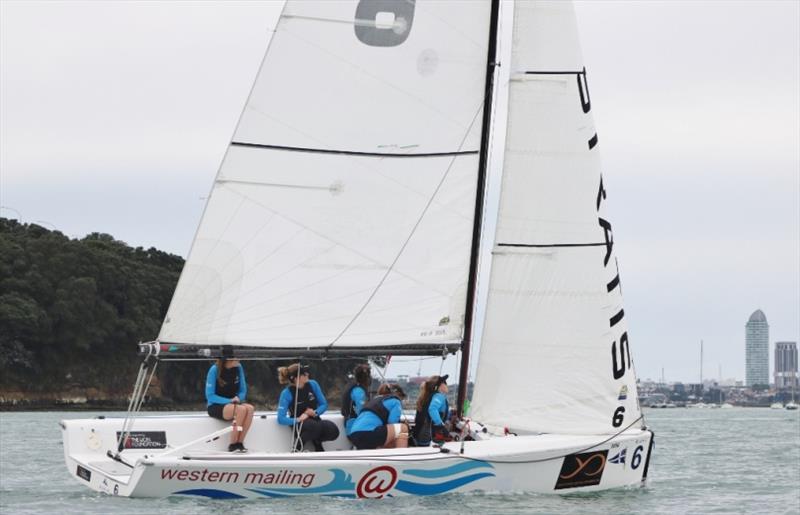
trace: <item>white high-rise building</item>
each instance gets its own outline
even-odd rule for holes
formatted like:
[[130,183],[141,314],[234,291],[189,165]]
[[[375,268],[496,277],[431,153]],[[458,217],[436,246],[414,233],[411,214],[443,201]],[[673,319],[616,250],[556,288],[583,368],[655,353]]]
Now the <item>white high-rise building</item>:
[[750,317],[746,325],[746,386],[761,385],[769,385],[769,326],[765,314],[759,309],[754,312]]

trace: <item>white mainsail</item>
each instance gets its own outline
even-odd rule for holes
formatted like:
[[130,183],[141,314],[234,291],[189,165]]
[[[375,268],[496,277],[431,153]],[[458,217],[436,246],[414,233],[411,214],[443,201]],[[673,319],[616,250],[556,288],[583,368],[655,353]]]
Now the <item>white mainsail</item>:
[[360,347],[457,342],[462,338],[478,168],[489,24],[490,3],[469,1],[393,2],[383,0],[287,1],[217,178],[158,339],[164,343],[253,346],[280,348]]
[[519,2],[515,5],[507,130],[499,210],[487,304],[471,417],[484,423],[527,431],[568,434],[615,434],[641,417],[630,353],[610,224],[602,211],[606,195],[602,182],[596,135],[572,6],[569,2]]

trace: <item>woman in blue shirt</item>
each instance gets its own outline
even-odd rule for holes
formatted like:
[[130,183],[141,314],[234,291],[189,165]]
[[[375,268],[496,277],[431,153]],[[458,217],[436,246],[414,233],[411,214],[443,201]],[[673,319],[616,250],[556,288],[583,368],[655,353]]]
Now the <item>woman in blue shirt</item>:
[[228,452],[246,452],[243,442],[252,423],[254,408],[251,404],[245,403],[247,388],[244,372],[239,360],[233,358],[232,348],[226,347],[222,349],[222,356],[208,369],[205,391],[207,402],[207,411],[209,415],[220,420],[229,421],[233,420],[235,425],[241,427],[242,431],[233,430]]
[[301,366],[298,362],[287,367],[278,368],[280,383],[287,385],[281,392],[278,405],[278,420],[279,424],[293,427],[293,440],[296,439],[295,450],[299,451],[304,449],[309,442],[313,443],[316,451],[323,451],[322,442],[336,440],[339,435],[339,430],[335,423],[328,420],[323,420],[319,417],[327,410],[328,405],[324,395],[317,381],[309,379],[310,371],[308,366]]
[[367,403],[352,425],[349,437],[357,449],[395,448],[404,448],[408,446],[409,429],[406,423],[400,423],[402,412],[402,401],[406,396],[401,387],[392,383],[388,388],[388,394],[378,396]]
[[341,412],[344,417],[346,434],[349,438],[354,421],[361,412],[364,406],[369,399],[369,389],[371,381],[371,372],[369,364],[360,364],[355,367],[353,374],[355,382],[345,389],[343,393],[341,405]]
[[430,445],[432,439],[436,441],[442,441],[446,439],[447,431],[445,427],[449,412],[447,396],[448,388],[446,382],[448,375],[433,376],[424,383],[418,400],[413,436],[417,446],[425,446]]

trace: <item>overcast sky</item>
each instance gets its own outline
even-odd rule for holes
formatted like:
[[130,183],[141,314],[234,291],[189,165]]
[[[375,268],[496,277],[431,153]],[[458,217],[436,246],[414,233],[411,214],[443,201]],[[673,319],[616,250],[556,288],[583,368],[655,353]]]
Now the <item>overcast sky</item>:
[[[634,357],[639,378],[659,378],[663,366],[668,380],[697,381],[699,374],[699,340],[705,340],[705,376],[744,377],[744,325],[754,309],[763,309],[770,323],[770,342],[800,339],[800,2],[592,2],[576,3],[608,198],[606,205],[613,224]],[[241,2],[3,2],[0,9],[0,215],[55,228],[72,237],[104,231],[127,243],[186,255],[206,197],[265,48],[279,3]],[[423,373],[436,372],[440,365],[434,360],[425,362]],[[391,373],[416,372],[416,365],[399,365]]]

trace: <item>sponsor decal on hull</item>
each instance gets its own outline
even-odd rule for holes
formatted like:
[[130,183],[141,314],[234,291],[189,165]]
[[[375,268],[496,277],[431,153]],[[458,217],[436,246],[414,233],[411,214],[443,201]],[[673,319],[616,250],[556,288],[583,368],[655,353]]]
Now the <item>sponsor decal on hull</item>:
[[[128,434],[123,443],[123,449],[163,449],[167,447],[166,431],[133,431]],[[117,431],[116,436],[118,441],[122,433]]]
[[624,448],[616,454],[607,460],[611,463],[625,465],[625,463],[627,452],[627,448]]
[[77,469],[76,472],[77,476],[86,481],[89,482],[91,481],[91,471],[85,468],[80,465],[77,465]]
[[562,489],[591,486],[598,485],[601,481],[607,458],[607,450],[568,455],[565,457],[555,486],[555,490]]
[[[191,495],[219,499],[234,499],[247,497],[224,487],[243,487],[246,491],[266,497],[275,498],[302,495],[320,495],[342,497],[377,499],[392,496],[393,492],[422,496],[446,493],[481,479],[495,476],[492,464],[477,460],[462,462],[436,469],[399,469],[389,465],[383,465],[372,468],[355,480],[350,472],[338,468],[326,470],[330,475],[317,472],[302,472],[291,469],[283,469],[273,472],[251,472],[192,470],[166,468],[159,471],[163,481],[194,483],[205,483],[202,487],[178,490],[172,493],[179,495]],[[223,488],[209,488],[206,483],[216,483]]]

